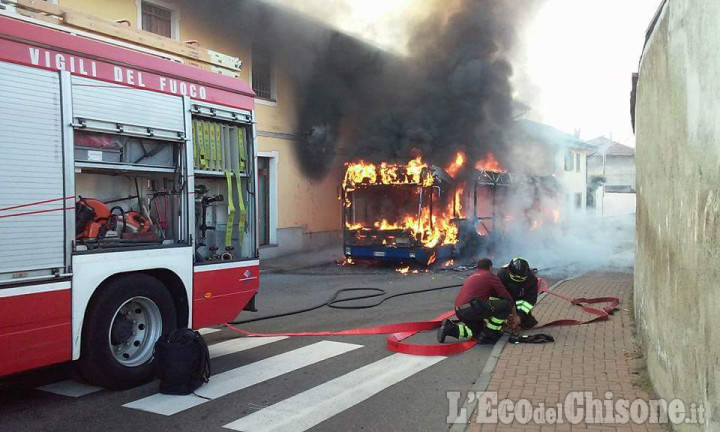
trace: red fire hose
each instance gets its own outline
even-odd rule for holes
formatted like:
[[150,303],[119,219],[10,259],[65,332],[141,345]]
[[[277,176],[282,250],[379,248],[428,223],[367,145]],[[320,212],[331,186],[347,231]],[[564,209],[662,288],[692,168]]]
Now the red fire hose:
[[[241,330],[233,325],[238,323],[226,323],[227,327],[235,331],[251,337],[296,336],[341,336],[387,334],[386,340],[388,351],[415,355],[432,356],[446,356],[466,351],[476,345],[476,341],[472,339],[464,342],[424,345],[407,343],[402,341],[419,332],[432,330],[439,327],[443,319],[454,316],[454,311],[449,311],[430,321],[398,323],[366,328],[360,328],[338,331],[275,333],[258,333]],[[539,291],[558,297],[582,308],[586,312],[596,316],[588,320],[563,319],[550,322],[535,328],[566,325],[579,325],[608,319],[610,314],[617,308],[620,303],[619,299],[614,297],[582,298],[569,298],[549,291],[547,284],[543,279],[538,279]],[[351,308],[347,306],[340,307],[332,304],[362,298],[376,297],[384,294],[383,290],[376,288],[368,289],[382,293],[341,300],[337,299],[340,293],[358,289],[352,288],[339,291],[326,303],[300,311],[245,321],[240,323],[255,321],[312,310],[325,306],[344,308]],[[451,285],[392,295],[384,298],[376,304],[365,306],[357,306],[352,308],[364,308],[376,306],[390,298],[405,295],[459,286],[461,285]],[[586,304],[609,303],[601,309],[593,308]]]

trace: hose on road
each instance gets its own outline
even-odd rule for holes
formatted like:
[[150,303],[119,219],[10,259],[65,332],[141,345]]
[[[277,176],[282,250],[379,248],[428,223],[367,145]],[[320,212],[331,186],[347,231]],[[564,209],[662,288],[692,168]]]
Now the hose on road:
[[[463,284],[453,284],[436,287],[427,288],[388,295],[386,290],[375,287],[356,287],[337,290],[329,299],[322,303],[305,308],[273,315],[238,321],[229,322],[229,324],[236,325],[283,317],[307,312],[326,307],[349,310],[366,309],[376,307],[390,299],[410,295],[459,287]],[[380,300],[370,304],[354,305],[347,305],[343,303],[378,297],[382,297]],[[364,292],[370,293],[350,297],[340,298],[344,293],[359,292]]]
[[[387,291],[381,288],[373,287],[358,287],[346,288],[338,290],[326,301],[315,305],[300,309],[262,317],[230,322],[227,324],[236,325],[243,324],[277,318],[304,313],[326,307],[337,309],[354,310],[374,308],[390,299],[405,296],[453,288],[461,287],[463,284],[453,284],[433,287],[387,295]],[[383,297],[374,303],[358,305],[347,305],[343,303],[378,297]],[[340,298],[344,293],[359,292],[369,292],[368,294]],[[536,270],[539,272],[558,268],[563,266],[556,266]],[[476,266],[461,266],[463,270],[472,270]]]

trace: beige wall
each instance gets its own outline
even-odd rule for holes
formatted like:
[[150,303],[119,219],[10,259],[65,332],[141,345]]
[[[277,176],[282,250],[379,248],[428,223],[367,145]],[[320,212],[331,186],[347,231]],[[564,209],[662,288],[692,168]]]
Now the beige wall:
[[133,26],[137,26],[137,10],[135,0],[59,0],[57,5],[69,8],[109,20],[114,21],[124,19],[130,21]]
[[258,137],[261,151],[278,151],[279,155],[278,166],[278,202],[279,206],[278,223],[278,228],[297,227],[303,227],[305,232],[335,231],[340,229],[341,208],[338,200],[340,183],[340,176],[339,169],[331,173],[321,181],[311,181],[300,172],[294,156],[296,142],[288,140],[266,137]]
[[659,395],[668,399],[678,398],[688,403],[704,404],[708,422],[701,428],[683,424],[674,426],[676,430],[720,430],[720,283],[720,121],[720,41],[717,24],[720,20],[720,2],[713,0],[669,0],[655,28],[640,64],[636,104],[637,220],[637,247],[635,263],[635,308],[639,330],[644,343],[650,377]]
[[[340,208],[337,193],[340,182],[340,175],[337,171],[320,182],[309,181],[301,170],[295,151],[299,143],[292,138],[297,137],[298,117],[296,107],[296,89],[290,69],[283,66],[282,58],[277,60],[274,73],[276,102],[258,101],[256,105],[257,133],[280,134],[284,139],[258,136],[258,152],[278,151],[279,155],[278,176],[278,229],[300,227],[304,233],[335,231],[341,230]],[[181,41],[194,40],[199,41],[200,47],[240,58],[243,62],[240,78],[250,83],[252,66],[251,45],[248,38],[240,35],[241,30],[236,27],[231,14],[222,15],[205,6],[212,1],[177,0],[168,2],[179,7],[179,35]],[[137,22],[136,0],[59,0],[60,6],[67,7],[109,20],[127,19],[135,26]]]

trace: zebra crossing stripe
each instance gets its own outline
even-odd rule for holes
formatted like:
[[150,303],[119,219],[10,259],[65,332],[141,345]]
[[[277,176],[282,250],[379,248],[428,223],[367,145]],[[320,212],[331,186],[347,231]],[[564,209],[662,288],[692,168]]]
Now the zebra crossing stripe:
[[[215,358],[247,350],[275,342],[288,338],[283,336],[281,337],[245,337],[233,339],[211,345],[209,347],[210,358]],[[104,388],[73,380],[65,380],[38,387],[35,389],[47,392],[70,397],[81,397],[101,390]]]
[[197,389],[195,394],[180,396],[157,394],[128,403],[122,406],[154,413],[169,416],[205,403],[209,401],[246,388],[310,365],[348,352],[363,347],[359,345],[330,341],[321,341],[316,343],[265,359],[212,376],[209,383]]
[[205,335],[214,333],[222,331],[220,330],[222,329],[213,328],[207,327],[209,328],[202,328],[197,331],[202,335]]
[[231,430],[247,432],[272,432],[270,431],[297,432],[305,431],[367,399],[385,389],[447,358],[440,356],[415,356],[404,354],[394,354],[270,406],[226,425],[224,427]]
[[284,336],[279,336],[277,337],[245,337],[233,339],[211,345],[208,347],[211,359],[247,350],[275,342],[288,338]]

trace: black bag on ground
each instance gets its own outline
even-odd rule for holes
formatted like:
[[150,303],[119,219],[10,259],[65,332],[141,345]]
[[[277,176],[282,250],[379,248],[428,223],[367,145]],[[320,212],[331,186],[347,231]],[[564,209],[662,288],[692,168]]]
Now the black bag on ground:
[[160,380],[160,394],[185,395],[190,394],[204,383],[208,383],[211,373],[210,368],[208,347],[202,336],[197,332],[187,328],[180,328],[173,331],[167,336],[163,335],[155,344],[155,353],[157,368],[157,376]]

